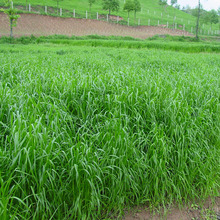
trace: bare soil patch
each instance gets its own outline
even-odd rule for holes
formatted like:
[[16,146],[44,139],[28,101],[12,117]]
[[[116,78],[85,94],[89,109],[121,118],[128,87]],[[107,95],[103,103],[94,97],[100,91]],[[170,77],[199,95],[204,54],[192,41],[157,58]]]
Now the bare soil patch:
[[[14,36],[16,37],[33,35],[38,36],[44,36],[57,34],[58,35],[65,35],[69,36],[76,35],[74,36],[95,35],[93,34],[108,36],[112,35],[119,36],[131,36],[131,37],[144,39],[156,35],[164,35],[166,34],[179,36],[178,35],[192,36],[191,34],[185,31],[168,29],[169,28],[150,26],[143,26],[131,27],[118,24],[110,23],[103,21],[85,19],[65,18],[34,14],[21,14],[16,27],[14,27]],[[6,15],[0,12],[0,36],[9,35],[9,23],[8,19]]]
[[162,209],[157,211],[153,210],[149,210],[149,208],[143,207],[137,207],[132,210],[126,212],[124,218],[122,219],[127,220],[179,220],[220,220],[220,197],[216,197],[214,201],[210,199],[209,199],[202,204],[196,203],[194,205],[194,203],[181,209],[177,207],[168,207],[167,210]]

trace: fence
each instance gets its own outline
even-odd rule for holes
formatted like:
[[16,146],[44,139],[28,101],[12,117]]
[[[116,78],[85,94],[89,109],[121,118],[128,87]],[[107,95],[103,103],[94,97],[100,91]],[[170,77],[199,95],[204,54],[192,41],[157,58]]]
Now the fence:
[[[195,30],[196,21],[188,20],[181,18],[179,18],[174,15],[163,13],[158,14],[158,11],[154,11],[146,10],[146,18],[131,18],[125,17],[127,18],[120,17],[117,13],[113,15],[109,15],[102,13],[97,12],[81,11],[76,9],[68,10],[62,8],[58,8],[46,6],[42,6],[38,5],[31,6],[31,4],[25,5],[27,6],[15,4],[14,5],[12,1],[12,7],[18,9],[20,13],[26,12],[47,15],[65,17],[70,17],[84,19],[93,19],[98,20],[105,21],[118,24],[130,26],[143,26],[141,25],[156,26],[166,28],[176,29],[189,32],[195,34],[196,28]],[[215,29],[210,29],[210,26],[202,24],[200,28],[200,35],[219,35],[220,31]],[[160,19],[157,18],[160,17]],[[142,12],[143,14],[143,9]]]

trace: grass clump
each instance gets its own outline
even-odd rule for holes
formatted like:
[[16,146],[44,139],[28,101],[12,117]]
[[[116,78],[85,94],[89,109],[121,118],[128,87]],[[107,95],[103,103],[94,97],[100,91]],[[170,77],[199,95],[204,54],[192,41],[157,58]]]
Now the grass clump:
[[216,41],[211,42],[207,41],[198,41],[194,39],[196,38],[182,36],[175,37],[167,35],[163,36],[163,37],[156,35],[153,37],[145,40],[137,39],[131,37],[111,36],[87,35],[89,36],[73,36],[69,37],[64,35],[56,35],[36,37],[32,35],[32,36],[28,37],[24,36],[25,37],[16,38],[2,37],[0,40],[1,44],[7,43],[14,44],[40,44],[44,43],[49,44],[56,44],[76,46],[104,47],[117,48],[142,49],[147,48],[161,49],[164,50],[179,51],[189,53],[197,53],[201,52],[216,53],[220,53],[220,43]]
[[158,50],[135,50],[108,48],[76,47],[53,45],[2,45],[0,56],[0,146],[0,219],[98,219],[112,217],[112,214],[122,215],[124,207],[149,203],[155,206],[175,202],[179,203],[218,194],[219,190],[220,112],[219,104],[220,98],[219,75],[220,64],[218,54],[187,54]]

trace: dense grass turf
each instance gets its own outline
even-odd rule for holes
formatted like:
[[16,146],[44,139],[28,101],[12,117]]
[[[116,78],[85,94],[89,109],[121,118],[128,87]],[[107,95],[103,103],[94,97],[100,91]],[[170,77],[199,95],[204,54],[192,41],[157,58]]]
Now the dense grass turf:
[[54,44],[38,45],[13,45],[1,44],[0,59],[0,211],[1,219],[97,219],[111,216],[115,213],[120,214],[125,206],[144,204],[160,205],[175,202],[180,203],[194,199],[201,199],[210,195],[219,195],[220,169],[220,75],[219,77],[220,61],[218,54],[190,54],[150,49],[128,49],[58,46]]
[[83,46],[102,47],[125,48],[132,48],[136,49],[147,48],[153,48],[167,50],[178,51],[190,53],[209,52],[220,53],[220,42],[216,41],[210,41],[198,40],[194,37],[176,36],[175,37],[167,35],[162,37],[156,36],[149,38],[145,40],[137,39],[130,37],[106,36],[93,35],[83,36],[77,37],[79,36],[74,36],[70,37],[61,35],[53,35],[49,36],[33,37],[35,36],[27,37],[13,38],[7,37],[3,37],[0,39],[0,43],[23,44],[32,44],[47,43],[76,46]]

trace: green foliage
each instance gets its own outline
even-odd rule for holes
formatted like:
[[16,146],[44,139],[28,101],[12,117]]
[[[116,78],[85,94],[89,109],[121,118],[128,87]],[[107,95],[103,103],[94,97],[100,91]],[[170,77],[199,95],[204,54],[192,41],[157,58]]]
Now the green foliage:
[[[185,24],[185,30],[191,32],[191,27],[195,27],[195,21],[196,21],[195,17],[190,14],[184,13],[183,11],[175,9],[179,5],[174,5],[174,7],[168,6],[170,5],[165,5],[165,7],[158,7],[158,0],[138,0],[141,4],[142,10],[138,14],[138,19],[140,19],[140,25],[147,25],[149,19],[151,19],[151,25],[157,25],[159,19],[161,24],[167,24],[167,22],[170,24],[174,23],[174,16],[176,17],[175,22],[177,24],[177,28],[182,29],[181,27]],[[61,2],[59,7],[62,7],[63,11],[63,17],[73,17],[73,9],[77,10],[76,11],[76,17],[81,18],[85,18],[85,11],[91,10],[87,0],[73,1],[66,0],[66,1]],[[57,16],[56,10],[57,6],[57,2],[53,0],[47,0],[46,2],[42,0],[28,0],[28,4],[29,2],[33,11],[39,11],[39,7],[41,7],[40,11],[44,15],[44,5],[48,6],[48,10],[47,15]],[[92,5],[91,18],[96,19],[97,12],[101,15],[105,15],[110,12],[103,10],[103,0],[98,0]],[[119,23],[127,25],[127,12],[123,10],[123,6],[124,0],[119,0],[120,7],[116,14],[125,20],[119,21]],[[18,1],[14,1],[16,8],[17,5],[22,6],[25,10],[26,0],[20,0]],[[134,18],[134,23],[132,18],[130,20],[130,25],[137,25],[135,14],[131,13],[130,17]],[[202,33],[208,34],[208,30],[210,30],[210,24],[204,26],[204,32]],[[214,31],[219,29],[218,25],[214,24],[212,28]],[[163,13],[163,17],[161,20],[161,13],[163,9],[167,9]],[[0,0],[0,4],[1,6],[4,0]],[[50,7],[54,7],[52,11]]]
[[1,9],[0,11],[2,11],[8,16],[10,23],[9,21],[10,25],[10,37],[13,37],[13,26],[14,28],[17,24],[17,19],[21,16],[17,14],[19,12],[16,9],[12,8],[12,1],[10,0],[8,1],[4,4],[10,8]]
[[212,24],[217,24],[218,22],[219,17],[217,11],[213,10],[209,11],[202,11],[201,17],[201,21],[204,23],[208,24],[209,22],[212,26]]
[[96,0],[88,0],[89,4],[90,5],[94,4]]
[[91,9],[91,7],[95,2],[97,0],[88,0],[88,2],[90,7]]
[[55,1],[57,5],[56,4],[57,8],[57,14],[59,14],[59,3],[65,0],[52,0]]
[[126,0],[125,5],[124,3],[124,8],[123,9],[128,12],[128,16],[129,18],[129,13],[134,10],[134,2],[131,0]]
[[94,4],[96,0],[88,0],[89,4],[90,14],[90,19],[91,17],[91,8],[93,4]]
[[190,54],[151,49],[101,48],[92,48],[84,46],[74,47],[46,43],[35,45],[15,45],[1,44],[0,55],[0,196],[0,219],[113,219],[122,214],[125,207],[146,204],[157,206],[161,204],[165,206],[174,203],[181,204],[190,200],[202,199],[210,195],[219,195],[220,169],[219,165],[220,145],[219,135],[220,127],[219,96],[220,92],[219,77],[219,54]]
[[134,10],[135,14],[136,12],[140,12],[141,10],[141,5],[139,0],[135,0],[133,2],[134,6]]
[[159,0],[159,2],[158,2],[160,6],[161,6],[164,11],[165,11],[167,6],[168,6],[167,1],[168,0]]
[[159,5],[164,6],[168,5],[167,4],[167,0],[159,0],[158,4],[159,2]]
[[12,26],[15,27],[17,23],[17,19],[20,17],[17,13],[17,10],[10,7],[9,9],[2,9],[2,10],[8,17],[11,22],[12,20]]
[[209,14],[209,22],[212,24],[217,24],[218,22],[218,12],[213,9],[214,10],[212,10],[208,12]]
[[177,4],[177,0],[171,0],[171,4],[172,6]]
[[105,47],[114,48],[134,48],[132,49],[150,48],[174,51],[180,51],[188,53],[196,53],[203,52],[216,53],[220,53],[220,43],[216,42],[204,42],[193,37],[177,36],[168,36],[170,35],[162,36],[156,35],[153,37],[145,40],[137,39],[131,37],[109,36],[90,35],[88,36],[74,36],[70,37],[61,35],[54,35],[50,36],[43,36],[38,38],[33,36],[29,37],[24,37],[12,39],[7,37],[1,37],[0,43],[12,43],[16,44],[21,43],[21,44],[42,43],[59,44],[75,46]]
[[104,10],[108,10],[109,12],[109,16],[111,13],[111,11],[118,11],[119,9],[119,1],[117,0],[103,0],[103,8]]

